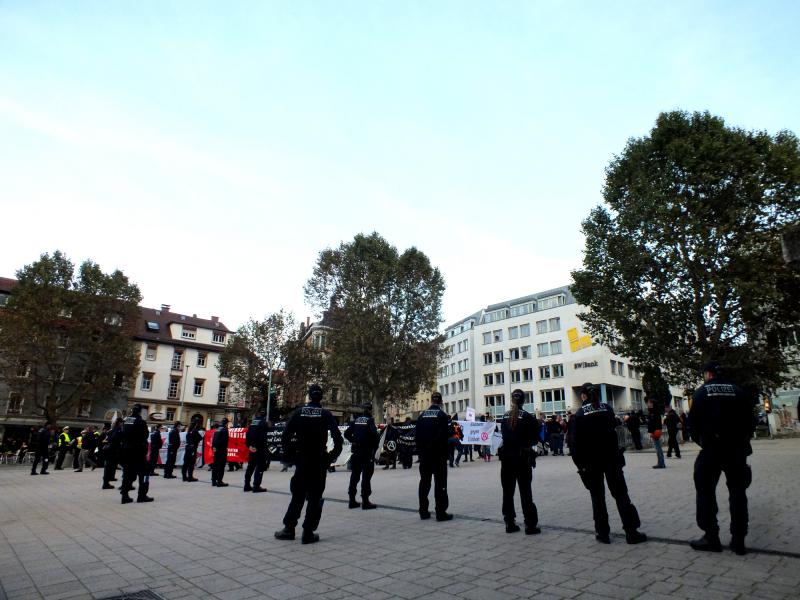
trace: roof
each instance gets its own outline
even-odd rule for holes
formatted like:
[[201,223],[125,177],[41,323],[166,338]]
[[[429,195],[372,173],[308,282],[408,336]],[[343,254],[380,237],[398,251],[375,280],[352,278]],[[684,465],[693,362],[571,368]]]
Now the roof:
[[533,301],[535,301],[560,294],[566,295],[567,303],[574,303],[574,298],[569,290],[569,286],[562,286],[560,287],[544,291],[518,298],[490,305],[484,310],[488,313],[501,308],[506,308]]
[[[211,330],[227,334],[234,333],[219,321],[199,318],[195,316],[189,316],[164,310],[140,307],[140,317],[134,335],[135,339],[145,340],[188,347],[220,351],[222,345],[215,345],[205,344],[181,338],[173,338],[169,326],[174,323],[186,326]],[[158,331],[149,330],[147,325],[150,321],[158,324]]]
[[481,311],[472,314],[452,324],[445,327],[445,331],[448,331],[458,326],[471,320],[478,321],[481,315]]
[[6,293],[10,293],[13,289],[19,283],[16,279],[0,277],[0,292]]

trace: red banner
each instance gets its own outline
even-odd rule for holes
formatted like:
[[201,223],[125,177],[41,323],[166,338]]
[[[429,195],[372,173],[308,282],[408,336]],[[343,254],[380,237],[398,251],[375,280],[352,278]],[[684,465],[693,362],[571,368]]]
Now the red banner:
[[[245,436],[248,428],[229,428],[228,456],[227,458],[228,462],[232,462],[243,463],[248,461],[249,454],[249,450],[246,445]],[[204,463],[209,464],[213,463],[212,441],[215,430],[210,430],[205,433],[203,445],[204,449]]]

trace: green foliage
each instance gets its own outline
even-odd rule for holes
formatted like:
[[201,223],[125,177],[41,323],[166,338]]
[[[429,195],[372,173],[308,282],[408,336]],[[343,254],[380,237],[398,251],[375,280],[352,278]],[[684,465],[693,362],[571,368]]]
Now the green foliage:
[[51,255],[43,254],[38,261],[24,267],[17,272],[18,282],[5,308],[0,311],[0,377],[9,388],[43,411],[47,419],[55,423],[60,416],[69,413],[73,415],[80,401],[107,400],[110,395],[120,391],[124,381],[135,379],[140,359],[133,338],[139,316],[140,291],[120,270],[106,275],[97,264],[87,260],[80,266],[76,278],[74,264],[58,250]]
[[778,387],[786,376],[786,357],[778,339],[783,328],[797,323],[800,316],[800,275],[790,270],[781,259],[781,233],[800,217],[800,150],[797,137],[787,131],[772,135],[726,127],[723,120],[706,113],[669,112],[661,114],[649,136],[629,141],[623,153],[607,167],[604,194],[607,207],[596,207],[582,225],[586,240],[583,269],[573,272],[572,292],[590,310],[581,317],[594,338],[644,367],[661,368],[669,382],[692,387],[699,378],[698,367],[711,358],[724,362],[730,375],[744,385],[757,386],[766,391]]
[[306,284],[306,299],[326,316],[323,322],[331,327],[327,367],[332,377],[345,386],[360,393],[373,404],[376,417],[381,418],[385,404],[403,406],[424,386],[429,386],[434,382],[440,343],[441,305],[445,284],[439,270],[432,266],[427,256],[416,248],[408,248],[402,254],[377,233],[367,236],[359,233],[352,242],[321,251],[312,276]]
[[323,349],[314,347],[303,323],[293,333],[285,346],[286,364],[283,399],[287,408],[303,404],[306,398],[308,386],[315,382],[325,389],[329,389],[331,382],[327,369],[325,353]]
[[294,325],[294,318],[291,313],[281,310],[268,316],[262,321],[251,319],[239,328],[220,354],[218,365],[219,372],[230,377],[237,394],[245,397],[253,407],[266,406],[269,395],[269,385],[270,373],[283,368],[286,356],[286,344],[290,338]]

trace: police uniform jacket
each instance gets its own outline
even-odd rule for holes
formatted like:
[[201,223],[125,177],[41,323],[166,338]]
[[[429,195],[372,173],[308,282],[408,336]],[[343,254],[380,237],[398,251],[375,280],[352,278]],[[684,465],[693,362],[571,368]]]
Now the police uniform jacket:
[[245,436],[245,440],[248,447],[255,447],[258,452],[263,452],[266,448],[266,419],[259,417],[255,417],[249,426]]
[[122,447],[123,453],[132,458],[145,458],[147,451],[148,429],[146,424],[140,415],[132,415],[124,418],[122,429]]
[[180,432],[177,427],[173,427],[169,432],[168,437],[168,450],[171,452],[177,452],[180,446]]
[[379,436],[377,428],[373,418],[367,415],[363,415],[356,418],[350,423],[344,433],[344,437],[351,442],[353,452],[361,452],[368,453],[376,451],[379,441]]
[[420,454],[424,454],[446,456],[448,451],[448,439],[453,433],[453,428],[451,425],[449,416],[443,411],[440,405],[434,404],[419,415],[416,425],[416,437],[417,449]]
[[187,430],[186,441],[186,445],[196,448],[200,443],[202,436],[198,428],[194,426],[189,426],[191,427]]
[[680,420],[678,416],[674,411],[670,411],[667,415],[665,419],[665,424],[667,428],[669,434],[673,436],[676,434]]
[[151,453],[159,452],[163,445],[163,441],[161,437],[160,431],[156,430],[156,431],[151,432],[149,437]]
[[37,437],[37,444],[36,451],[41,454],[46,454],[49,446],[51,437],[49,429],[45,427],[41,427],[39,431]]
[[530,452],[532,448],[538,441],[538,432],[539,424],[535,417],[523,409],[519,408],[516,425],[512,428],[511,423],[511,411],[507,411],[504,415],[501,425],[501,432],[503,440],[503,444],[499,452],[502,458],[509,458],[518,457],[525,453]]
[[694,393],[689,418],[692,439],[704,449],[721,451],[747,455],[751,454],[750,440],[755,426],[755,418],[753,412],[753,401],[737,386],[716,378],[704,384]]
[[222,425],[214,433],[212,439],[212,446],[214,449],[216,455],[221,452],[227,455],[227,452],[229,440],[229,433],[226,426]]
[[573,431],[574,436],[572,452],[573,461],[579,469],[604,465],[619,459],[619,446],[616,431],[617,421],[613,410],[608,404],[587,402],[575,413]]
[[[304,406],[297,408],[292,414],[287,423],[283,433],[282,443],[284,448],[292,459],[302,464],[320,464],[333,462],[342,451],[343,439],[335,419],[330,411],[321,407],[318,402],[312,402]],[[329,454],[327,451],[327,442],[329,433],[335,446]]]

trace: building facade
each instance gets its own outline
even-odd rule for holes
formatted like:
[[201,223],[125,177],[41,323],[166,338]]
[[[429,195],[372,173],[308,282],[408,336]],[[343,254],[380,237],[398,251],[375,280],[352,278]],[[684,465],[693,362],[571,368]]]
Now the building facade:
[[[500,416],[508,409],[512,390],[521,389],[526,395],[525,409],[535,413],[560,414],[576,410],[580,405],[579,389],[584,382],[592,382],[599,387],[603,400],[619,411],[645,409],[645,400],[640,371],[627,359],[594,342],[583,330],[578,315],[584,310],[565,286],[489,306],[446,328],[444,345],[437,386],[443,397],[445,411],[462,416],[467,407],[475,408],[477,414],[492,418]],[[679,388],[672,388],[674,408],[679,411],[689,408]]]

